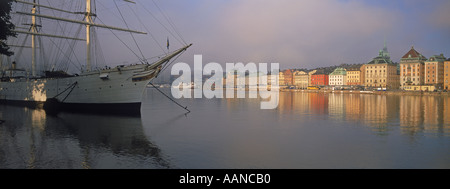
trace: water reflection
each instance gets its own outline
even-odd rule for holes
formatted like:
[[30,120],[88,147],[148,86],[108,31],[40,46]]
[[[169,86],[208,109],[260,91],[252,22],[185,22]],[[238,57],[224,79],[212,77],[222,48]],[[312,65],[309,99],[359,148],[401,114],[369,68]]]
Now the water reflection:
[[406,134],[429,133],[433,134],[450,135],[450,98],[437,96],[406,96],[394,95],[390,96],[384,95],[356,94],[326,93],[286,92],[280,92],[280,103],[278,108],[279,114],[320,115],[328,119],[343,121],[350,121],[356,124],[365,125],[380,134],[387,134],[390,129],[400,126],[402,132]]
[[150,142],[143,133],[141,118],[132,117],[108,116],[65,113],[61,113],[56,117],[47,115],[44,110],[0,105],[0,119],[6,120],[0,127],[0,168],[167,168],[171,167],[159,148]]
[[6,120],[0,127],[0,168],[445,168],[450,167],[448,162],[450,127],[450,98],[430,96],[393,96],[362,94],[280,92],[279,105],[275,110],[260,110],[261,99],[176,99],[179,103],[191,110],[189,114],[157,91],[148,89],[144,95],[141,118],[62,113],[56,117],[47,115],[41,110],[9,106],[0,106],[0,119]]
[[431,133],[435,133],[439,134],[448,135],[450,127],[450,114],[449,110],[450,106],[448,97],[420,96],[405,96],[400,99],[400,123],[403,132],[410,134],[414,134],[424,132]]

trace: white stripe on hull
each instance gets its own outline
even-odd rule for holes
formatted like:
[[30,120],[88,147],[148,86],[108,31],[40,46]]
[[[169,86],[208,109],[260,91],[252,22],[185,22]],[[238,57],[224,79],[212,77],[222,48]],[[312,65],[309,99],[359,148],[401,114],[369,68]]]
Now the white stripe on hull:
[[[100,72],[85,74],[78,76],[66,78],[43,79],[29,80],[16,80],[9,82],[0,82],[0,100],[6,100],[40,102],[44,102],[49,98],[53,98],[58,95],[57,99],[66,103],[91,103],[95,104],[110,103],[140,103],[142,98],[143,91],[148,83],[152,78],[140,81],[132,81],[133,74],[139,71],[144,71],[146,65],[135,65],[130,67],[120,68],[116,68]],[[108,73],[108,79],[100,78],[100,74],[104,74]],[[71,90],[74,83],[77,83],[73,89]]]

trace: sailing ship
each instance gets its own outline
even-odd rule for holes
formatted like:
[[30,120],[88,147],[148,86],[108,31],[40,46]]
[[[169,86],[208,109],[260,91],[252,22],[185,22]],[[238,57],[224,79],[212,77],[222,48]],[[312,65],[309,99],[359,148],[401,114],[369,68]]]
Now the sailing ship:
[[[40,4],[39,1],[28,1],[16,0],[15,3],[25,4],[32,7],[31,12],[21,11],[15,11],[12,16],[19,15],[31,17],[31,23],[28,24],[29,28],[16,27],[15,33],[31,36],[31,72],[26,69],[20,69],[14,60],[11,61],[11,66],[2,70],[0,85],[0,101],[8,103],[23,104],[35,106],[43,105],[44,109],[50,109],[61,108],[69,110],[75,110],[103,112],[120,112],[135,113],[140,112],[140,108],[142,95],[148,83],[152,81],[171,60],[178,56],[193,44],[186,44],[177,50],[166,53],[152,64],[143,59],[138,64],[121,65],[99,69],[93,69],[92,63],[92,42],[94,41],[91,32],[94,27],[117,31],[126,32],[133,34],[147,34],[147,33],[126,28],[122,28],[95,23],[93,18],[97,16],[92,7],[94,2],[90,0],[86,0],[85,8],[85,12],[77,12],[65,10],[47,5]],[[63,70],[56,70],[52,69],[41,71],[36,70],[36,49],[41,47],[36,47],[37,41],[37,37],[56,38],[71,40],[79,40],[86,41],[86,64],[79,74],[69,74]],[[40,26],[37,22],[38,19],[47,19],[59,22],[79,24],[85,26],[86,30],[86,39],[81,39],[76,36],[61,36],[53,34],[46,34],[38,31]],[[84,15],[83,20],[76,20],[67,18],[48,15],[39,13],[41,9],[47,9],[52,11],[61,12],[68,14],[80,14]],[[123,0],[129,3],[136,3],[129,0]],[[4,67],[2,62],[0,62],[0,66]],[[4,59],[0,57],[0,61]]]

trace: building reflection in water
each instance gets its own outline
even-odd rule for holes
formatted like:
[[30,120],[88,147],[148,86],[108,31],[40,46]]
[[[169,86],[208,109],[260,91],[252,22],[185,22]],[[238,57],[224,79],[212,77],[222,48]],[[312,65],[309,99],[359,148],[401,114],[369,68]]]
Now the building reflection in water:
[[344,96],[343,94],[338,94],[333,93],[328,96],[329,101],[328,108],[329,115],[331,119],[343,119],[345,116]]
[[424,123],[424,112],[425,112],[423,108],[423,97],[421,96],[403,96],[401,97],[400,98],[400,125],[402,129],[402,131],[407,133],[410,134],[414,134],[423,130],[422,128],[421,128]]
[[353,124],[369,126],[374,131],[382,135],[399,126],[403,133],[414,135],[421,132],[449,135],[450,131],[450,98],[437,96],[414,96],[355,94],[327,93],[283,92],[280,95],[280,101],[278,109],[280,115],[290,114],[305,115],[325,115],[329,119],[351,122]]
[[122,167],[131,168],[167,168],[171,165],[163,156],[160,149],[149,141],[143,133],[142,123],[140,117],[130,117],[65,113],[61,113],[56,116],[49,116],[43,110],[1,105],[0,110],[1,119],[5,120],[0,129],[0,168],[118,168]]
[[320,115],[329,114],[328,109],[329,100],[328,95],[327,93],[308,93],[309,99],[309,111],[313,114],[318,114]]
[[441,133],[445,135],[448,135],[450,131],[450,114],[449,110],[450,106],[448,97],[422,96],[400,96],[400,123],[403,132],[410,134],[414,134],[423,132],[428,133]]

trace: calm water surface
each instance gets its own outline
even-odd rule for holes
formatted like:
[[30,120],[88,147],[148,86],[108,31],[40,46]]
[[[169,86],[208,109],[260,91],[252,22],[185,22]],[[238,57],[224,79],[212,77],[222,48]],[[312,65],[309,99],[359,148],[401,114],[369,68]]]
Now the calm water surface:
[[144,95],[141,117],[131,117],[61,113],[56,116],[47,115],[43,110],[12,106],[0,105],[0,119],[5,120],[0,126],[0,168],[170,168],[446,168],[450,168],[450,97],[416,96],[394,96],[280,92],[280,106],[274,110],[260,110],[260,99],[181,99],[177,101],[189,108],[192,112],[186,115],[185,111],[153,89],[148,89]]

